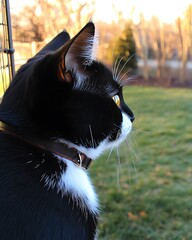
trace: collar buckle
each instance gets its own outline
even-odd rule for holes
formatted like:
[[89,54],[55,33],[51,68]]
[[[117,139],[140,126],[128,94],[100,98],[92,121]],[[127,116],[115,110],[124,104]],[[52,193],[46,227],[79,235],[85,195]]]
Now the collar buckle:
[[84,154],[80,152],[78,152],[78,157],[77,164],[79,167],[84,169],[87,170],[90,166],[92,162],[92,159],[88,157]]

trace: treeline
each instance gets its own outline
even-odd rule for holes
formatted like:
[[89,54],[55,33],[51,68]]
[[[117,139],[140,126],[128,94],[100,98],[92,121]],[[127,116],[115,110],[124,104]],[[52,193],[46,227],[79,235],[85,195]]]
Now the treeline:
[[[119,21],[109,24],[102,22],[98,22],[100,45],[99,58],[110,66],[116,71],[122,71],[125,75],[131,69],[135,69],[139,67],[139,74],[142,74],[144,79],[148,79],[152,76],[164,80],[172,77],[167,65],[167,61],[178,61],[178,73],[176,76],[178,82],[190,81],[192,78],[187,72],[187,62],[192,60],[192,5],[189,5],[182,18],[178,18],[175,23],[167,24],[154,17],[148,22],[141,13],[139,23],[135,24],[131,19],[125,20],[119,13]],[[13,20],[13,32],[14,40],[22,42],[47,42],[65,27],[70,32],[71,36],[76,32],[88,21],[94,16],[94,12],[95,0],[84,2],[76,2],[68,0],[55,0],[54,2],[42,0],[35,0],[34,6],[27,6],[22,9],[20,13],[12,16]],[[149,60],[153,60],[156,65],[155,71],[151,68]]]
[[147,79],[149,75],[148,68],[148,59],[155,59],[157,62],[157,69],[156,76],[159,78],[164,78],[167,76],[166,67],[166,62],[169,60],[176,60],[180,62],[179,82],[183,82],[187,80],[186,72],[187,68],[187,62],[192,60],[192,5],[189,5],[184,14],[182,18],[178,18],[175,23],[169,24],[163,23],[158,19],[154,17],[150,21],[146,21],[141,15],[140,23],[136,25],[132,25],[132,28],[137,47],[138,56],[140,56],[144,63],[143,74],[146,79]]
[[[167,81],[180,84],[181,85],[186,83],[192,85],[192,5],[189,5],[182,18],[178,18],[174,23],[168,24],[161,21],[156,17],[154,17],[147,22],[141,13],[139,23],[135,24],[132,20],[124,21],[124,28],[118,31],[119,25],[114,23],[110,26],[104,27],[113,33],[110,40],[108,40],[108,46],[105,44],[102,54],[103,59],[108,59],[109,63],[115,59],[110,56],[114,45],[113,55],[118,56],[125,56],[131,60],[126,64],[135,67],[137,60],[139,67],[138,73],[142,75],[145,80],[147,80],[151,77],[163,81]],[[136,58],[134,55],[134,49],[136,52]],[[121,45],[125,47],[118,47]],[[134,66],[133,65],[133,61],[135,61]],[[118,35],[119,32],[122,32]]]

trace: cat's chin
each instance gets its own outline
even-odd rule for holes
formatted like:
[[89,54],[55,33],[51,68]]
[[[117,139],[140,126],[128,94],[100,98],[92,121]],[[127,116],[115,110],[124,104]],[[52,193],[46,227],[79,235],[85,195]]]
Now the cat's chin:
[[132,124],[129,118],[126,114],[122,112],[122,119],[123,119],[121,127],[121,132],[117,138],[113,141],[110,141],[109,138],[107,138],[100,142],[98,146],[94,148],[88,147],[88,148],[84,146],[75,144],[70,142],[63,139],[59,139],[56,141],[67,144],[69,147],[74,148],[85,154],[90,158],[94,160],[95,159],[99,157],[104,151],[108,149],[112,149],[119,146],[126,138],[130,132],[132,128]]

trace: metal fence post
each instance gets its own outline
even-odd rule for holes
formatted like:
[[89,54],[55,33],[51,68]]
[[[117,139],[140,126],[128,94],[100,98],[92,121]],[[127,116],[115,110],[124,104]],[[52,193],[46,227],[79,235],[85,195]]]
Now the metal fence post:
[[1,7],[0,16],[0,94],[1,96],[8,86],[15,74],[14,53],[13,43],[12,36],[12,29],[11,20],[10,9],[9,0],[0,0],[0,9]]
[[6,13],[7,25],[8,41],[8,47],[9,47],[6,53],[9,54],[10,54],[10,58],[11,70],[11,78],[13,78],[15,74],[14,56],[14,52],[12,36],[12,27],[11,22],[10,9],[9,0],[4,0],[5,2]]

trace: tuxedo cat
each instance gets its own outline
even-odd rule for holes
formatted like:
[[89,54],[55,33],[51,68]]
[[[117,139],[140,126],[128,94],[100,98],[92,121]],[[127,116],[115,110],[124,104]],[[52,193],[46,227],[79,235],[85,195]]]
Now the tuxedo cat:
[[97,42],[94,23],[90,22],[71,40],[67,32],[62,32],[24,65],[18,71],[5,94],[0,105],[0,240],[89,240],[97,238],[97,225],[99,209],[97,197],[86,170],[91,162],[102,154],[104,150],[119,145],[127,136],[131,130],[134,115],[123,99],[121,84],[113,78],[112,72],[100,62],[95,60],[95,53]]

